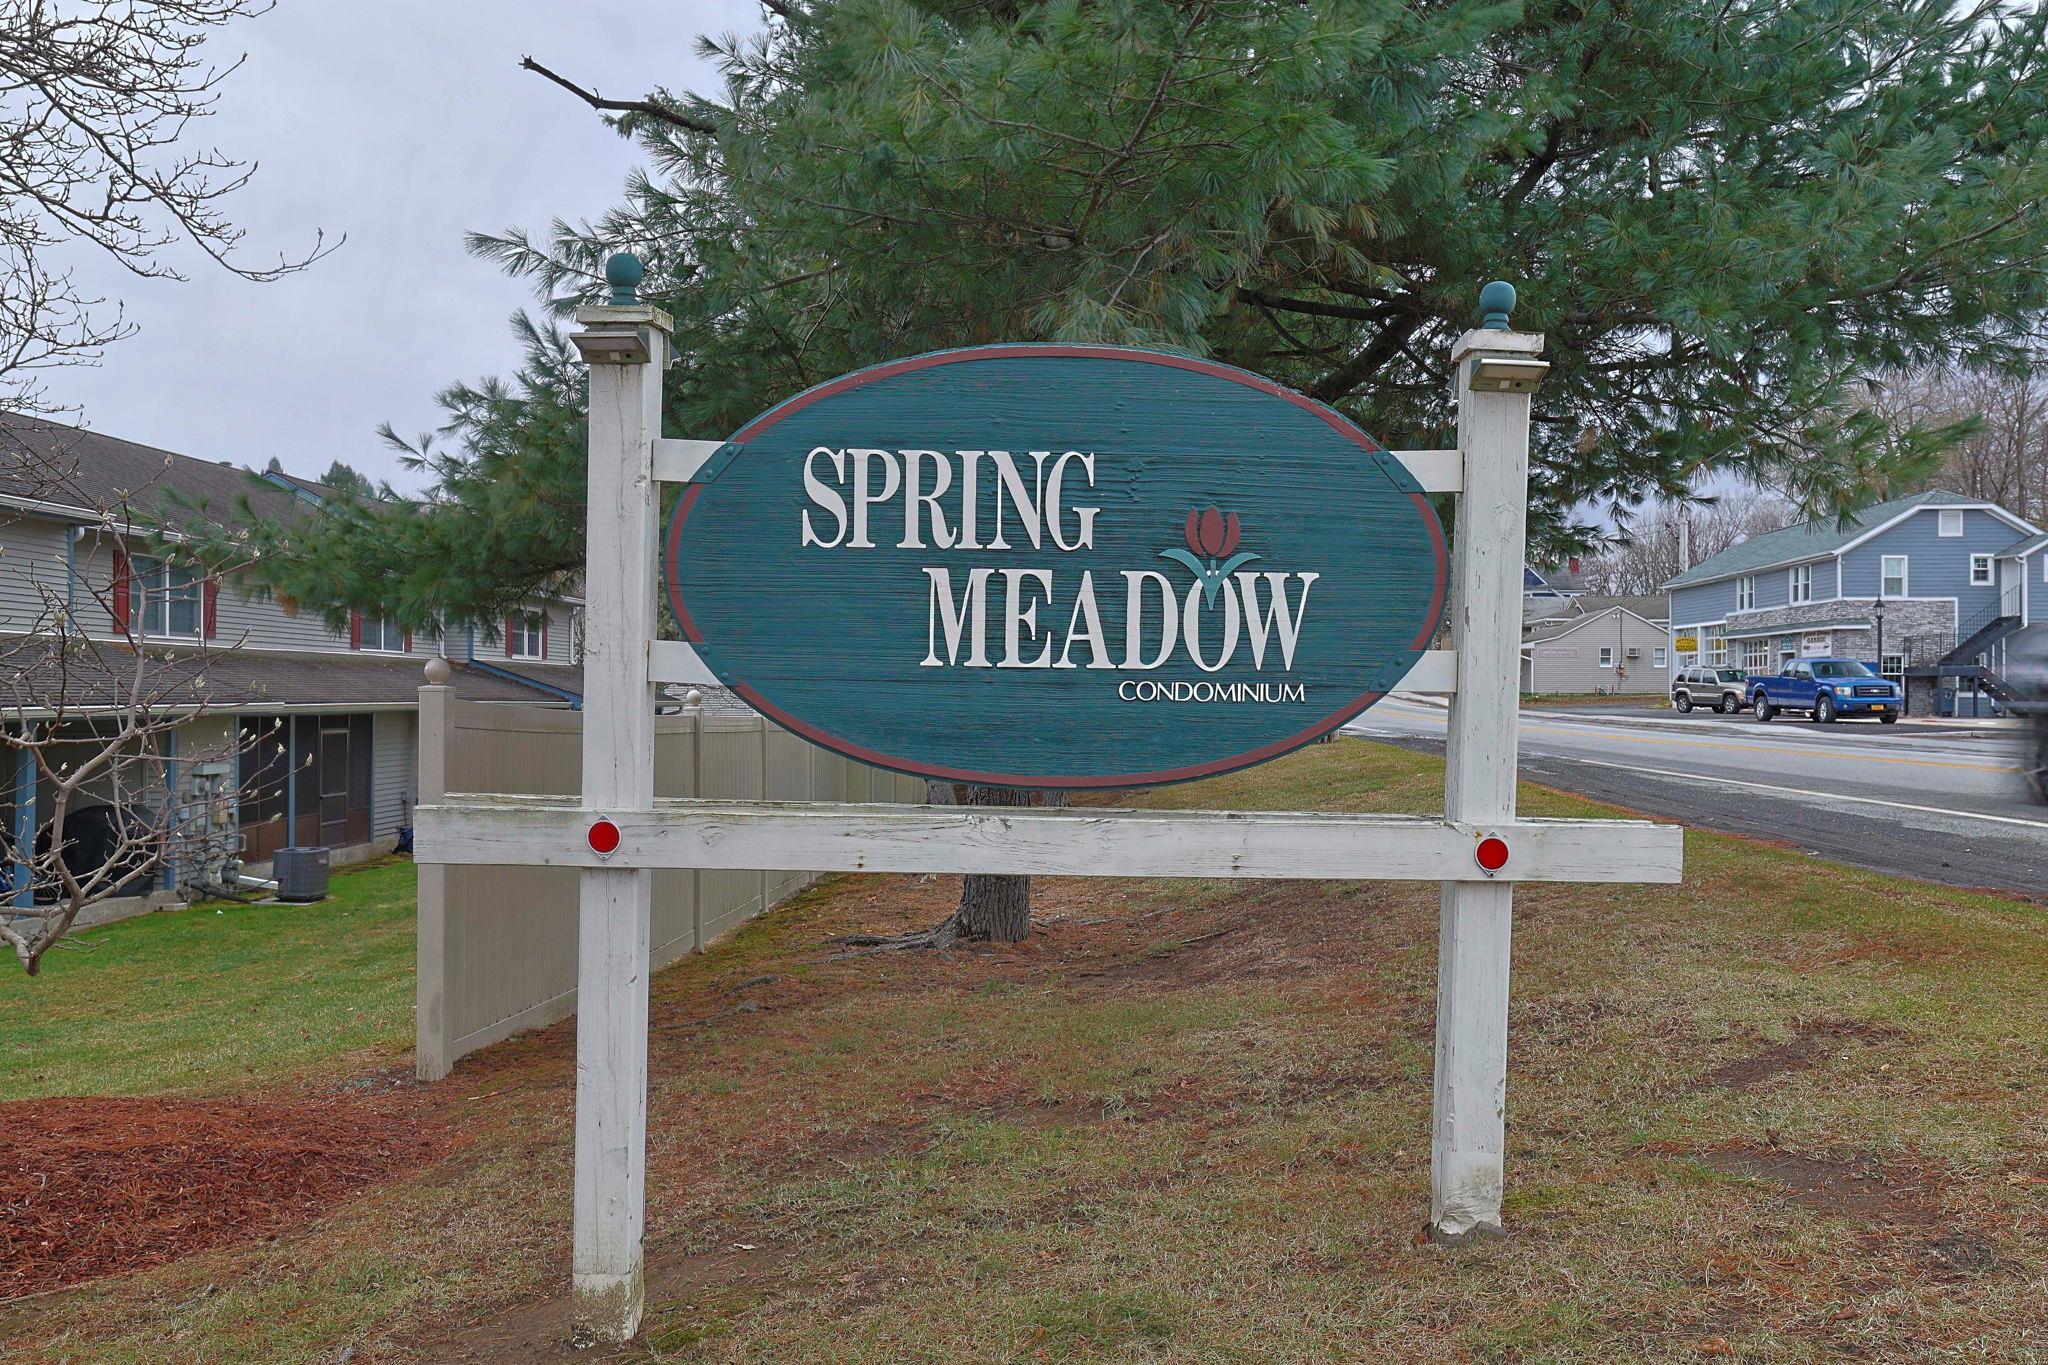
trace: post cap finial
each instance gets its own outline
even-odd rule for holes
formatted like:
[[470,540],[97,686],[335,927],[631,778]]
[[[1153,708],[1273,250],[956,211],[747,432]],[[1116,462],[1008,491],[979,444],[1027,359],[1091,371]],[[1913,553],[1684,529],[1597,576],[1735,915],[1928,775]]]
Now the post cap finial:
[[1482,315],[1480,327],[1487,330],[1510,330],[1509,315],[1515,306],[1517,295],[1513,286],[1505,281],[1496,280],[1485,285],[1480,292],[1479,305]]
[[638,257],[632,253],[622,252],[609,256],[605,265],[605,279],[611,290],[609,302],[613,306],[633,306],[638,304],[637,287],[645,277],[645,267]]
[[429,659],[424,666],[424,674],[428,684],[436,686],[445,686],[452,675],[452,668],[446,659],[437,656]]

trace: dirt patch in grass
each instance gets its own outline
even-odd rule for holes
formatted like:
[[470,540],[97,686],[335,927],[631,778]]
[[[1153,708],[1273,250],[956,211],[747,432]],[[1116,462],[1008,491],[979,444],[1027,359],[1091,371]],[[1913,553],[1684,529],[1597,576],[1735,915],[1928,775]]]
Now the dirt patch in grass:
[[1843,1217],[1876,1224],[1927,1224],[1939,1221],[1939,1178],[1910,1167],[1884,1163],[1858,1152],[1801,1153],[1743,1144],[1731,1144],[1701,1153],[1697,1159],[1713,1171],[1769,1182],[1780,1188],[1788,1202],[1824,1215]]
[[[674,1249],[650,1253],[645,1268],[643,1325],[634,1344],[603,1346],[574,1339],[569,1332],[570,1308],[566,1295],[554,1294],[528,1299],[461,1323],[433,1329],[410,1344],[417,1360],[437,1362],[489,1361],[496,1365],[538,1365],[561,1358],[592,1362],[686,1359],[739,1331],[743,1318],[783,1291],[788,1283],[784,1265],[791,1252],[728,1230],[719,1249],[685,1254]],[[855,1303],[877,1291],[848,1274],[832,1297]]]
[[415,1168],[439,1147],[408,1107],[390,1099],[274,1101],[64,1097],[0,1104],[0,1299],[36,1294],[107,1275],[152,1266],[200,1251],[268,1235],[314,1216],[394,1170]]
[[1874,1021],[1840,1020],[1815,1020],[1802,1022],[1789,1039],[1719,1065],[1702,1078],[1702,1085],[1743,1091],[1780,1076],[1827,1064],[1854,1042],[1896,1041],[1906,1037],[1901,1029]]
[[1938,1171],[1853,1150],[1798,1152],[1733,1141],[1695,1155],[1695,1160],[1715,1171],[1760,1182],[1788,1204],[1822,1216],[1844,1220],[1851,1227],[1849,1244],[1871,1272],[1892,1265],[1900,1274],[1925,1275],[1937,1281],[1950,1281],[2008,1270],[1995,1242],[1972,1219],[1949,1208],[1958,1194]]

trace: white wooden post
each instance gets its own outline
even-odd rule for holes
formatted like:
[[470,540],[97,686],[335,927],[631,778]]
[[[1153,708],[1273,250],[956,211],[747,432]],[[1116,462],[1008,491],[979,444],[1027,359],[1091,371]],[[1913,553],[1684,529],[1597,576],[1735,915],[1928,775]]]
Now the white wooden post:
[[[445,953],[448,865],[420,862],[416,869],[418,893],[416,916],[416,1076],[424,1082],[445,1078],[452,1066],[446,1004],[447,966]],[[427,661],[425,672],[428,682],[418,690],[417,747],[418,805],[434,805],[446,798],[449,733],[450,664],[439,657]]]
[[[613,302],[577,310],[576,345],[590,363],[582,780],[584,809],[594,812],[648,811],[654,807],[655,691],[649,678],[648,645],[656,633],[657,486],[652,475],[652,447],[660,434],[661,378],[671,322],[663,312],[636,302],[641,265],[629,256],[614,256],[606,266]],[[637,1332],[643,1305],[643,1228],[652,872],[644,866],[610,866],[581,873],[579,902],[576,1125],[573,1213],[573,1295],[578,1334],[623,1342]]]
[[[1515,816],[1522,583],[1525,556],[1530,390],[1540,375],[1541,336],[1506,330],[1514,293],[1504,285],[1490,285],[1481,298],[1487,324],[1462,336],[1452,348],[1458,399],[1458,438],[1466,472],[1456,520],[1451,630],[1459,661],[1459,686],[1450,701],[1447,746],[1446,819],[1470,825],[1511,822]],[[1452,1244],[1501,1231],[1512,895],[1511,882],[1445,882],[1442,887],[1431,1175],[1430,1235]],[[1533,375],[1521,391],[1494,388],[1491,374],[1474,388],[1477,361],[1518,363]]]

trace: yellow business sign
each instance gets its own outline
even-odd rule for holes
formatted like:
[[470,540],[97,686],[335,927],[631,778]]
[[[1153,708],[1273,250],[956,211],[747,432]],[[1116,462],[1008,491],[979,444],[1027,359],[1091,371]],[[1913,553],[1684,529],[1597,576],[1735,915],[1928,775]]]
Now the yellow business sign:
[[1680,636],[1675,639],[1674,646],[1678,652],[1697,652],[1699,647],[1698,637],[1690,636]]

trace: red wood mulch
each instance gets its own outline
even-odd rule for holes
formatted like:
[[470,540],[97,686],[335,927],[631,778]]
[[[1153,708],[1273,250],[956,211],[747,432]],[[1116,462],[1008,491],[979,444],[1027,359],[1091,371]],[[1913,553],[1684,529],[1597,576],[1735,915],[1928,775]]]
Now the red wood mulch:
[[394,1169],[419,1166],[437,1145],[413,1115],[394,1104],[367,1100],[323,1099],[264,1101],[62,1097],[0,1104],[0,1300],[78,1283],[95,1277],[152,1266],[201,1250],[263,1235],[319,1213]]

